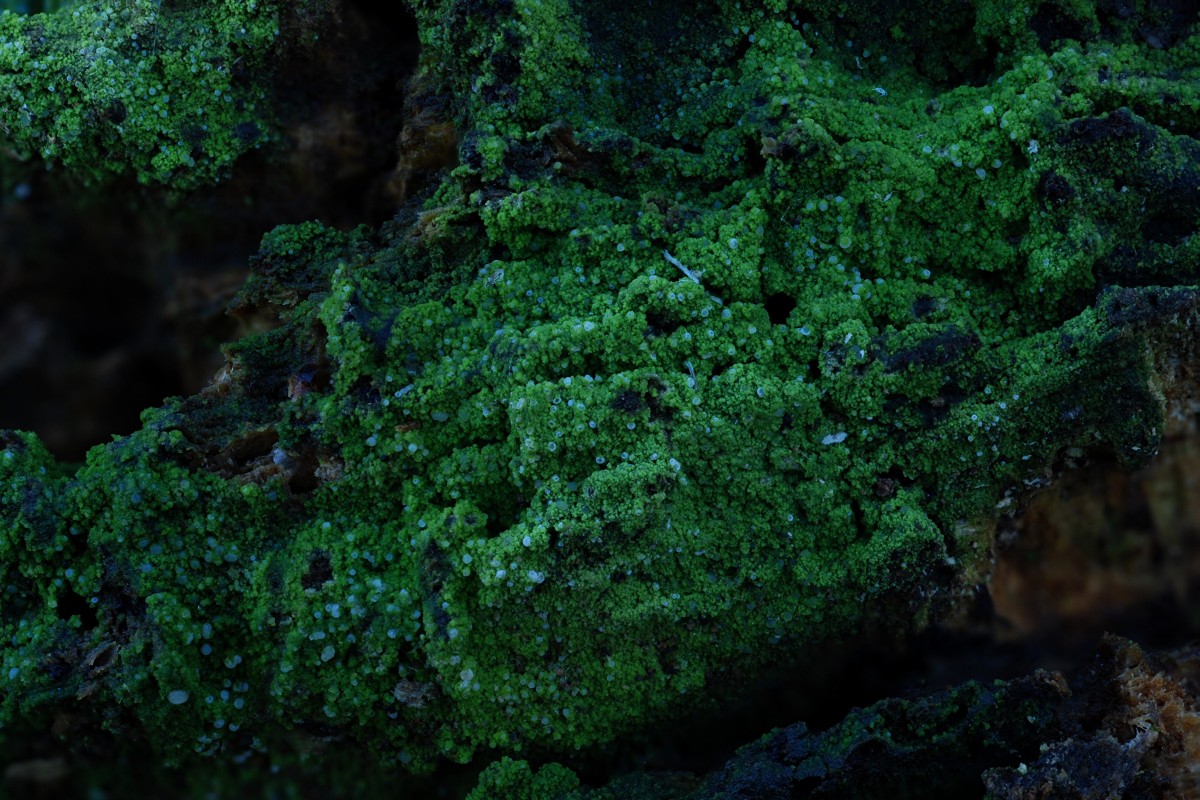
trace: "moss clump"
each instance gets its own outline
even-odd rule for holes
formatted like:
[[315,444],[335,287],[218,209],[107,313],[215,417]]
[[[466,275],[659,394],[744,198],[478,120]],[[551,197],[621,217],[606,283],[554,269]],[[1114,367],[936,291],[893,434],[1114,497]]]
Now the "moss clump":
[[[1,481],[12,593],[42,598],[5,610],[3,724],[13,731],[86,691],[80,725],[148,734],[160,754],[182,764],[197,755],[280,760],[327,740],[352,739],[382,762],[420,770],[491,747],[501,753],[564,752],[601,743],[733,690],[732,674],[800,655],[873,624],[920,627],[987,558],[978,534],[1012,494],[1043,478],[1061,453],[1106,449],[1133,465],[1153,454],[1161,424],[1151,347],[1195,310],[1194,293],[1128,286],[1195,282],[1193,243],[1172,224],[1179,206],[1198,203],[1193,146],[1171,131],[1198,127],[1195,35],[1156,49],[1126,20],[1090,40],[1038,39],[1036,14],[988,3],[829,10],[797,4],[665,3],[617,14],[609,2],[414,2],[429,75],[444,86],[460,136],[460,166],[375,234],[293,226],[269,235],[242,303],[279,308],[283,327],[229,348],[230,365],[206,394],[147,412],[144,431],[95,450],[79,473],[59,476],[34,441],[17,439]],[[1127,245],[1156,253],[1158,267],[1141,280],[1113,279]],[[925,55],[914,37],[967,36],[944,60]],[[107,645],[116,649],[102,675],[78,658]],[[1148,296],[1173,298],[1141,317],[1128,311]]]
[[271,59],[282,51],[281,29],[302,37],[297,18],[318,15],[322,2],[280,3],[273,0],[230,0],[165,4],[149,0],[80,2],[7,4],[0,8],[0,136],[7,153],[59,165],[88,181],[100,181],[116,175],[131,175],[144,183],[167,184],[183,190],[221,179],[239,156],[271,141],[274,110],[268,93]]

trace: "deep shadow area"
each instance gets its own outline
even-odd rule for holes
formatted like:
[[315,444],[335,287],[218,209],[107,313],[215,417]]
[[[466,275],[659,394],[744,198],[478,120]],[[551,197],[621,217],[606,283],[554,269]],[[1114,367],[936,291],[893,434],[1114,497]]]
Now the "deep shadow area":
[[320,35],[312,45],[297,46],[278,68],[271,93],[277,102],[279,141],[240,159],[226,182],[180,197],[163,190],[119,181],[100,187],[80,187],[71,177],[36,165],[3,165],[6,177],[23,170],[0,207],[0,427],[36,431],[58,458],[76,462],[92,446],[138,429],[140,412],[173,395],[194,393],[206,385],[222,363],[219,346],[273,320],[233,320],[224,311],[244,278],[261,236],[277,225],[315,219],[341,228],[380,223],[392,214],[395,203],[387,182],[397,162],[396,141],[403,124],[404,84],[415,69],[420,48],[414,19],[395,6],[346,1],[320,27]]

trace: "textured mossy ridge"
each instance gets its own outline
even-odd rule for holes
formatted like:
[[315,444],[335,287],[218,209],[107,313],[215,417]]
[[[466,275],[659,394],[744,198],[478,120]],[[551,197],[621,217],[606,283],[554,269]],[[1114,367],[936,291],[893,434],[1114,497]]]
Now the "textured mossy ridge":
[[268,75],[285,46],[284,29],[300,44],[318,35],[316,24],[329,3],[319,0],[288,3],[275,0],[231,0],[164,3],[160,0],[80,1],[0,3],[0,143],[6,155],[58,165],[89,182],[100,182],[118,175],[132,175],[142,182],[186,189],[223,179],[238,156],[269,143],[275,136]]
[[[959,4],[654,3],[412,2],[425,50],[419,83],[459,138],[459,163],[378,231],[335,232],[316,223],[279,228],[266,237],[238,307],[279,309],[280,327],[228,346],[228,365],[205,393],[146,411],[143,431],[94,449],[76,472],[59,467],[31,434],[4,434],[0,466],[0,566],[4,571],[1,725],[9,753],[28,752],[28,732],[51,730],[80,750],[143,741],[167,762],[336,760],[349,744],[381,765],[422,772],[446,760],[573,753],[719,701],[760,670],[875,626],[914,630],[948,607],[986,566],[992,518],[1069,458],[1101,450],[1134,467],[1153,456],[1163,422],[1154,361],[1195,320],[1200,192],[1200,35],[1158,6]],[[508,766],[490,776],[517,798],[530,775]],[[550,766],[542,784],[559,792],[574,776]],[[212,4],[193,10],[227,20],[241,4]]]

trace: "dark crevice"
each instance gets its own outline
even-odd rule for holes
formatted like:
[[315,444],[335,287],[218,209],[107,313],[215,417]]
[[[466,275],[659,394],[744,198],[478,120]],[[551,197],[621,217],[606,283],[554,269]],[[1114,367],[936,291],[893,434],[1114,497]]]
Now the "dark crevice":
[[94,629],[98,623],[98,616],[94,608],[80,595],[74,591],[68,590],[59,596],[56,612],[59,619],[68,620],[74,617],[79,617],[83,632]]
[[676,319],[672,319],[660,313],[654,312],[646,312],[647,327],[644,331],[645,338],[654,338],[671,334],[681,326],[682,322]]
[[1087,21],[1073,16],[1066,10],[1052,3],[1043,3],[1029,20],[1030,27],[1036,36],[1040,47],[1049,53],[1057,42],[1067,39],[1082,41],[1086,39],[1091,32]]
[[764,303],[771,325],[786,325],[789,316],[797,305],[797,299],[785,293],[773,293],[766,298]]
[[486,516],[486,522],[484,527],[485,535],[489,540],[497,538],[514,526],[519,521],[518,510],[526,502],[522,497],[513,497],[507,502],[497,501],[492,505],[488,506],[483,509]]
[[745,168],[744,172],[747,177],[756,178],[760,177],[765,173],[767,165],[766,158],[763,153],[763,144],[760,137],[751,136],[745,138],[745,145],[744,160]]
[[633,390],[628,389],[620,392],[612,399],[611,406],[613,410],[632,414],[637,412],[643,408],[643,401],[639,393]]
[[308,590],[318,590],[326,583],[333,580],[333,574],[330,555],[326,550],[318,549],[311,552],[308,557],[308,567],[300,582],[303,589]]

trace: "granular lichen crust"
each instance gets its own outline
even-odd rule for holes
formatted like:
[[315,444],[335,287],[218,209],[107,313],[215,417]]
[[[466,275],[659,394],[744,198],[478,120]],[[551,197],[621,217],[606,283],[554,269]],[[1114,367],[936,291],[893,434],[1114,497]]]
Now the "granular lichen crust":
[[[380,760],[420,770],[477,753],[563,752],[600,743],[727,694],[740,676],[873,625],[919,628],[985,565],[989,521],[1012,497],[1045,480],[1062,454],[1106,450],[1130,466],[1152,457],[1163,424],[1153,358],[1196,310],[1196,247],[1186,222],[1200,203],[1194,133],[1200,126],[1195,32],[1151,43],[1146,24],[1073,3],[1015,11],[1006,4],[807,4],[659,3],[644,8],[551,0],[415,2],[427,80],[442,86],[460,139],[459,165],[379,231],[342,234],[309,223],[269,235],[242,304],[279,309],[282,327],[229,347],[229,365],[207,393],[146,412],[144,431],[95,450],[75,475],[61,475],[32,438],[11,438],[0,466],[9,592],[24,599],[4,609],[3,724],[9,732],[71,701],[87,725],[147,735],[168,759],[213,755],[281,759],[321,741],[352,738]],[[946,35],[957,43],[937,56],[921,44]],[[99,675],[83,656],[112,646]]]
[[[299,40],[316,37],[324,0],[282,3],[271,0],[229,0],[165,3],[160,0],[98,1],[0,4],[0,143],[6,155],[23,160],[38,158],[93,183],[128,174],[140,181],[188,189],[224,178],[237,157],[272,140],[275,109],[268,95],[270,70],[283,48],[282,30]],[[309,18],[307,31],[298,20]],[[33,15],[14,11],[43,11]]]

